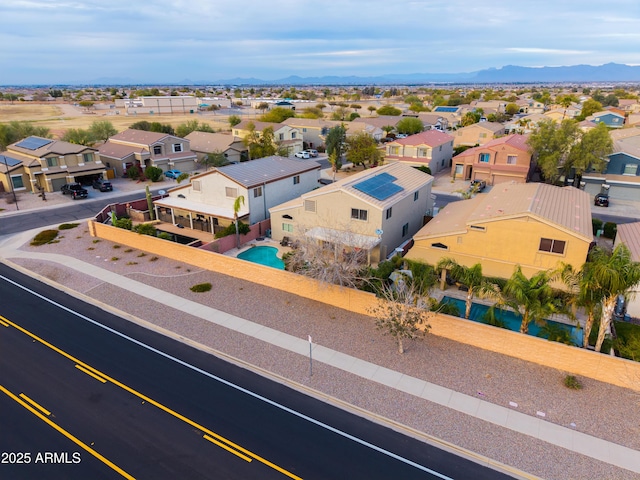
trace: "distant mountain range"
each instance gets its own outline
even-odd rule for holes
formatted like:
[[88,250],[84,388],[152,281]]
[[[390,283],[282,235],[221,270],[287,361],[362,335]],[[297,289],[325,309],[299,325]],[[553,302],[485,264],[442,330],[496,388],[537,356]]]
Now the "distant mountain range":
[[[433,73],[391,74],[376,76],[333,76],[309,77],[291,76],[273,80],[266,80],[255,78],[239,78],[200,80],[185,79],[170,85],[246,85],[255,86],[278,85],[391,85],[414,84],[502,84],[525,83],[578,83],[601,82],[613,83],[624,82],[640,82],[640,66],[632,66],[623,64],[610,63],[598,66],[584,65],[549,67],[525,67],[510,65],[499,68],[493,68],[467,73]],[[92,85],[152,85],[149,83],[141,83],[129,78],[104,77],[95,79]],[[154,85],[168,84],[160,82]]]

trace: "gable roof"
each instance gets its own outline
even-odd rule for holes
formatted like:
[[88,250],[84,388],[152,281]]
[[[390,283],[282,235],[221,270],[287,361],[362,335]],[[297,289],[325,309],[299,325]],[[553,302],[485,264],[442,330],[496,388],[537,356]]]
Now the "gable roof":
[[308,160],[296,160],[278,156],[270,156],[250,161],[219,167],[202,175],[218,172],[246,188],[250,188],[261,185],[309,171],[320,169],[320,165],[316,162]]
[[[42,158],[49,154],[65,155],[70,154],[79,154],[87,151],[94,152],[98,150],[89,146],[75,144],[64,141],[47,139],[42,137],[35,136],[31,136],[26,138],[8,146],[7,149],[15,152],[22,153],[27,156]],[[41,141],[46,144],[38,148],[27,148],[19,145],[26,144],[31,141]]]
[[495,134],[495,133],[505,129],[503,124],[495,122],[490,122],[487,121],[475,123],[459,129],[458,130],[466,129],[479,128],[487,130]]
[[631,254],[633,261],[640,262],[640,222],[632,222],[634,223],[619,224],[617,230],[615,244],[624,243],[627,247]]
[[398,144],[407,146],[427,145],[433,147],[445,144],[454,140],[454,137],[445,133],[434,130],[428,130],[430,131],[425,131],[403,138],[397,139],[388,144]]
[[632,136],[628,137],[619,139],[613,141],[614,146],[613,151],[609,156],[619,153],[623,153],[632,156],[636,158],[640,158],[640,136]]
[[242,142],[240,138],[224,133],[217,133],[194,131],[187,135],[185,139],[189,140],[191,150],[196,151],[209,153],[217,151],[223,152],[229,149],[233,143]]
[[149,153],[144,147],[139,146],[135,146],[115,143],[108,141],[99,147],[99,152],[101,156],[119,159],[123,159],[133,154],[138,153],[140,154]]
[[109,138],[109,140],[116,142],[125,142],[135,144],[149,146],[173,135],[156,132],[132,129],[127,129]]
[[591,216],[590,195],[584,191],[571,187],[558,187],[541,183],[513,184],[504,183],[494,186],[490,192],[479,194],[469,200],[450,203],[430,222],[415,235],[415,239],[429,238],[435,236],[454,234],[466,230],[468,226],[527,216],[535,218],[544,223],[550,224],[570,234],[589,242],[593,240]]
[[309,119],[305,118],[291,117],[283,121],[282,124],[294,127],[301,128],[319,128],[317,129],[326,128],[332,128],[339,125],[343,123],[339,121],[333,121],[321,119]]
[[242,130],[249,130],[249,124],[254,124],[256,132],[261,132],[265,129],[269,127],[276,131],[284,125],[280,123],[265,122],[253,120],[242,120],[241,122],[233,127],[233,129]]
[[370,117],[362,117],[358,118],[350,123],[365,123],[382,129],[383,127],[387,126],[391,126],[395,127],[397,124],[404,117],[396,116],[382,115],[384,116]]
[[529,152],[529,148],[526,142],[527,142],[528,136],[519,134],[514,134],[494,139],[483,145],[468,149],[462,152],[458,155],[456,157],[460,158],[468,156],[472,156],[478,153],[488,150],[493,150],[502,145],[508,145],[520,150],[527,152]]

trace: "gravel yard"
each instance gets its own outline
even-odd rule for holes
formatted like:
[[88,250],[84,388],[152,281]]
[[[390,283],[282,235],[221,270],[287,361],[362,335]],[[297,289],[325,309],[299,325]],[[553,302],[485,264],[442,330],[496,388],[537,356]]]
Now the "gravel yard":
[[[372,319],[262,286],[201,270],[191,266],[90,237],[85,224],[60,233],[60,242],[39,247],[23,246],[21,250],[68,255],[186,298],[301,338],[311,335],[316,343],[368,361],[503,406],[516,401],[519,411],[535,416],[538,411],[545,412],[548,421],[635,449],[640,449],[640,409],[636,392],[588,379],[581,379],[585,388],[577,391],[564,388],[562,372],[430,335],[423,341],[410,342],[404,355],[398,355],[393,339],[376,330]],[[543,478],[553,479],[638,478],[635,474],[491,424],[322,364],[314,365],[314,375],[309,377],[308,358],[295,354],[170,308],[158,309],[154,303],[87,275],[71,271],[60,264],[20,258],[13,261],[54,281],[183,336],[303,385],[399,423]],[[209,293],[192,293],[188,287],[210,281],[214,286]]]

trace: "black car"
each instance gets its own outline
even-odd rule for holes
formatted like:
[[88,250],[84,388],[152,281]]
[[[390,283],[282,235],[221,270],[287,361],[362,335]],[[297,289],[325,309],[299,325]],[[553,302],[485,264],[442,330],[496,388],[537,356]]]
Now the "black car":
[[602,193],[595,195],[594,202],[595,207],[596,206],[607,207],[609,206],[609,195]]
[[111,183],[107,181],[100,179],[95,179],[92,183],[92,187],[95,189],[99,189],[101,192],[112,191],[113,191],[113,187]]
[[482,192],[486,187],[486,181],[482,180],[474,180],[470,182],[469,191],[472,192]]
[[61,192],[65,195],[70,194],[74,200],[81,198],[88,198],[88,191],[82,187],[80,183],[69,183],[61,186]]

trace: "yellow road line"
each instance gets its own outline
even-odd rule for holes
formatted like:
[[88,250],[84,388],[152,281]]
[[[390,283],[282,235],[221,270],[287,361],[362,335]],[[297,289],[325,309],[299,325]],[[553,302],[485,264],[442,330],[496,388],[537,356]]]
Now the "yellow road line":
[[79,446],[114,470],[124,477],[130,480],[135,480],[135,478],[110,461],[67,431],[52,421],[30,405],[8,390],[4,386],[0,385],[0,390],[12,399],[29,411]]
[[153,405],[159,409],[167,413],[200,430],[204,433],[228,445],[250,457],[272,468],[290,478],[294,480],[303,480],[302,478],[295,475],[250,451],[238,445],[190,419],[139,392],[92,367],[53,345],[22,327],[0,315],[0,318],[26,335],[48,347],[61,355],[77,364],[76,367],[81,366],[128,392]]
[[204,435],[203,438],[215,444],[241,458],[248,462],[250,462],[253,460],[251,458],[240,453],[229,447],[223,443],[218,441],[215,439],[207,435]]
[[51,412],[46,409],[33,400],[23,393],[20,393],[19,396],[20,397],[31,404],[32,405],[37,408],[41,411],[47,416],[51,416]]
[[[11,326],[10,325],[1,320],[0,321],[0,325],[7,327]],[[0,317],[0,318],[4,318],[2,317]]]
[[76,364],[75,367],[79,370],[88,375],[94,378],[102,383],[106,383],[108,381],[84,367],[80,365]]

